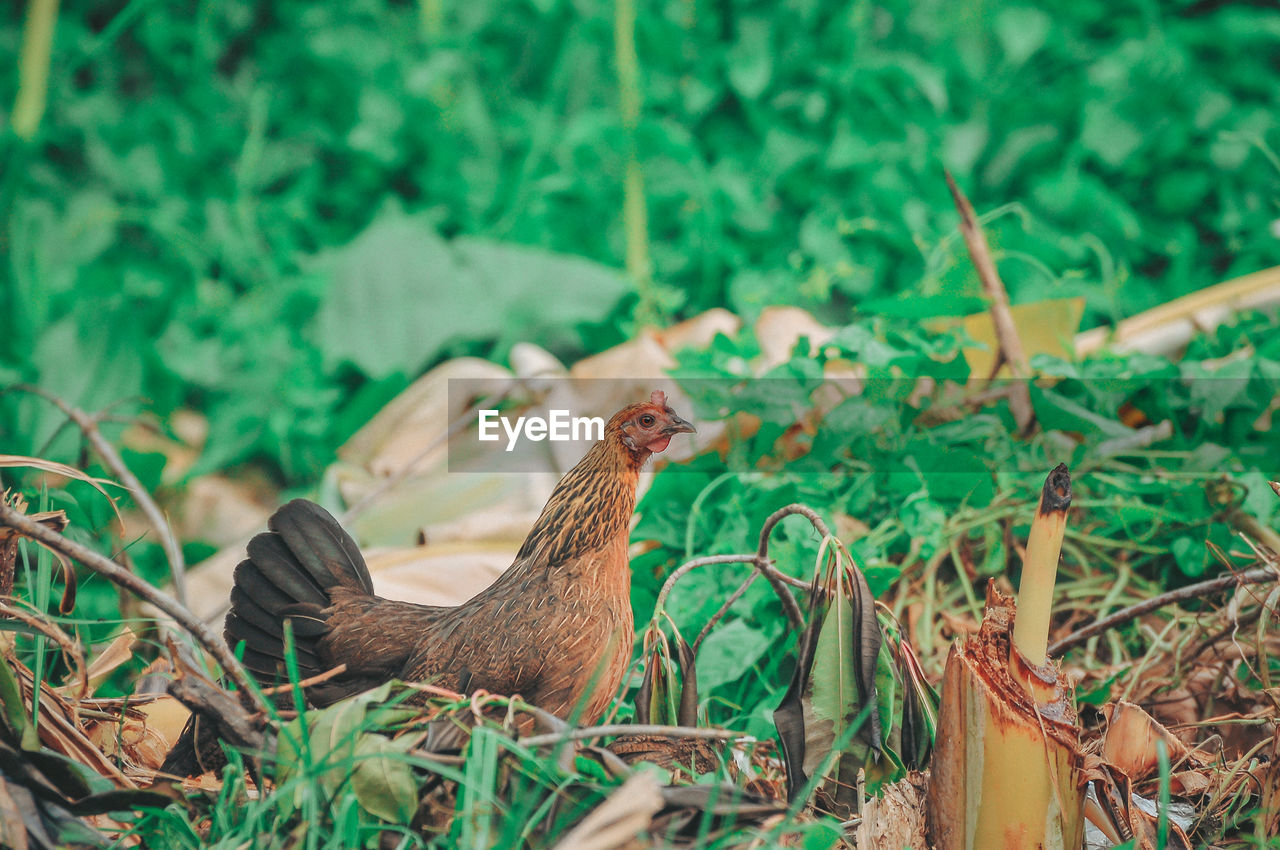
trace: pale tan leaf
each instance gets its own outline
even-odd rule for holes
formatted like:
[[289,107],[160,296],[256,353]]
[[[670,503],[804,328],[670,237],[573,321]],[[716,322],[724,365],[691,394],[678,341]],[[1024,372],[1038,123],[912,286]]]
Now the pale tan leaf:
[[[1069,358],[1073,355],[1072,345],[1084,312],[1084,298],[1055,299],[1011,306],[1010,311],[1025,353],[1028,358],[1038,354]],[[989,310],[962,317],[932,319],[923,324],[932,332],[943,332],[959,327],[975,342],[983,346],[966,346],[963,354],[974,378],[985,379],[991,376],[999,346],[993,322]],[[1001,367],[1001,375],[1008,376],[1008,365]]]

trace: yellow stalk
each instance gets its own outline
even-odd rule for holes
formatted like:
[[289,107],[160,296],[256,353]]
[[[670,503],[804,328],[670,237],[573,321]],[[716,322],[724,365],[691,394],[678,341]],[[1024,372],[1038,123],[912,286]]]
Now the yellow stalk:
[[1013,643],[1031,665],[1039,667],[1047,661],[1048,634],[1056,575],[1065,528],[1067,511],[1071,500],[1070,476],[1065,465],[1061,464],[1047,477],[1028,539],[1017,603],[1017,616],[1013,631]]

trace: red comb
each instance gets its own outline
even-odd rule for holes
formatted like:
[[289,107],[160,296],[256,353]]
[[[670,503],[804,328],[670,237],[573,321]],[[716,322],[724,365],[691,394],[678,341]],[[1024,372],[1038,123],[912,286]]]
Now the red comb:
[[667,407],[666,398],[664,392],[660,390],[656,390],[651,393],[651,403],[663,407]]

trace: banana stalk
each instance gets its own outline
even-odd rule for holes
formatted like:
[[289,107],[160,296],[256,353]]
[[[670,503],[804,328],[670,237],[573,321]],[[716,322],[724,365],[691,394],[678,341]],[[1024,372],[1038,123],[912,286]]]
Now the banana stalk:
[[1081,845],[1084,824],[1079,735],[1070,685],[1046,652],[1053,587],[1070,497],[1070,475],[1062,464],[1048,476],[1029,538],[1018,605],[990,585],[980,633],[957,640],[950,652],[942,685],[942,700],[927,811],[928,831],[937,850],[1031,849],[1074,850]]

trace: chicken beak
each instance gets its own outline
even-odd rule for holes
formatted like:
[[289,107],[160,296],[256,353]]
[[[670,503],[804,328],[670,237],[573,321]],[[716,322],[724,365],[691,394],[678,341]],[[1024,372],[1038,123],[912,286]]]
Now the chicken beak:
[[670,423],[662,429],[662,434],[671,435],[679,433],[696,433],[696,429],[692,424],[685,420],[674,414],[669,414]]

